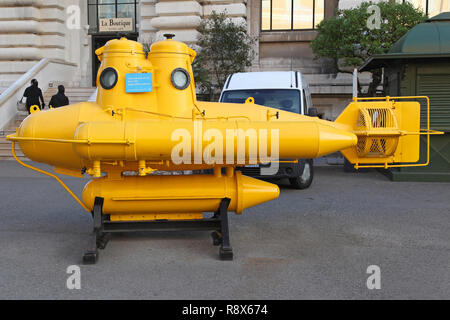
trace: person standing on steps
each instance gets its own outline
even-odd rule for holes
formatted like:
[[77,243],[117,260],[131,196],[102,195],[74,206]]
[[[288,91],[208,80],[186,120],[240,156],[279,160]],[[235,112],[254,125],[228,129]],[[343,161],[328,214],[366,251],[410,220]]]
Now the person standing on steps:
[[69,105],[69,100],[67,96],[65,94],[65,88],[63,85],[59,85],[58,88],[58,93],[55,95],[53,95],[49,103],[49,107],[54,108],[56,108],[64,106]]
[[[41,110],[45,108],[45,104],[41,89],[38,86],[38,82],[36,79],[32,79],[34,80],[31,80],[31,86],[27,88],[26,89],[21,100],[22,103],[24,96],[26,99],[26,107],[29,114],[31,114],[30,109],[33,105],[37,105]],[[42,106],[41,104],[40,102],[42,102]]]

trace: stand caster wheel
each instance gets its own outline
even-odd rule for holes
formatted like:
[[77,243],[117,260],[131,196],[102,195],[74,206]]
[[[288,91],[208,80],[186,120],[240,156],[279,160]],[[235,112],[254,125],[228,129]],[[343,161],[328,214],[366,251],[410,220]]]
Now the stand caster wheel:
[[220,234],[216,231],[211,233],[211,236],[213,240],[213,244],[214,246],[218,246],[222,244],[222,238]]
[[98,260],[98,252],[88,252],[84,254],[83,259],[83,264],[88,265],[96,264],[96,263]]
[[220,259],[223,261],[232,261],[233,259],[233,252],[231,248],[225,248],[227,249],[221,248],[220,249],[220,253],[219,251]]

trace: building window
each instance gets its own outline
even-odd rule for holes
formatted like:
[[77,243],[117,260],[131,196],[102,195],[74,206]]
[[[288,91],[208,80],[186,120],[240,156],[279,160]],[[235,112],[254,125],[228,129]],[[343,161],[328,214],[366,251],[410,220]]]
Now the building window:
[[89,33],[95,33],[99,32],[98,27],[99,19],[112,18],[133,18],[134,23],[136,28],[137,20],[138,0],[88,0],[88,13]]
[[414,5],[415,7],[420,9],[430,17],[432,17],[440,13],[445,12],[450,10],[450,0],[398,0],[396,1],[402,3],[408,2]]
[[261,0],[261,30],[264,31],[299,30],[308,30],[315,29],[317,25],[324,19],[325,5],[325,0]]

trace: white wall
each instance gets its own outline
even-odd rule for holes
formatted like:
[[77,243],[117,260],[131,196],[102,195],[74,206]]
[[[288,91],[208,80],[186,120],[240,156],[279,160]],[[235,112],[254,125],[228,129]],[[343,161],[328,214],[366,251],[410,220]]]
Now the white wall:
[[72,86],[90,87],[92,82],[91,67],[92,66],[90,57],[91,53],[91,36],[88,35],[88,16],[87,1],[83,0],[66,0],[66,8],[71,5],[76,5],[80,7],[81,11],[81,21],[80,28],[71,30],[66,27],[66,56],[65,60],[78,65],[78,69],[72,81]]

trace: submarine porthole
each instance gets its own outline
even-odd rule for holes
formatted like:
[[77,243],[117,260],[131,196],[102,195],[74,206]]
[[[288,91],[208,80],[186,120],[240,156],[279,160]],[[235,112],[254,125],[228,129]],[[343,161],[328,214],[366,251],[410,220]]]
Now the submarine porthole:
[[171,76],[171,80],[174,87],[180,90],[183,90],[189,87],[191,79],[189,74],[186,69],[181,68],[177,68],[172,72]]
[[117,84],[118,78],[118,74],[116,70],[114,68],[108,67],[102,71],[100,78],[100,83],[101,85],[104,89],[109,90],[113,88]]

